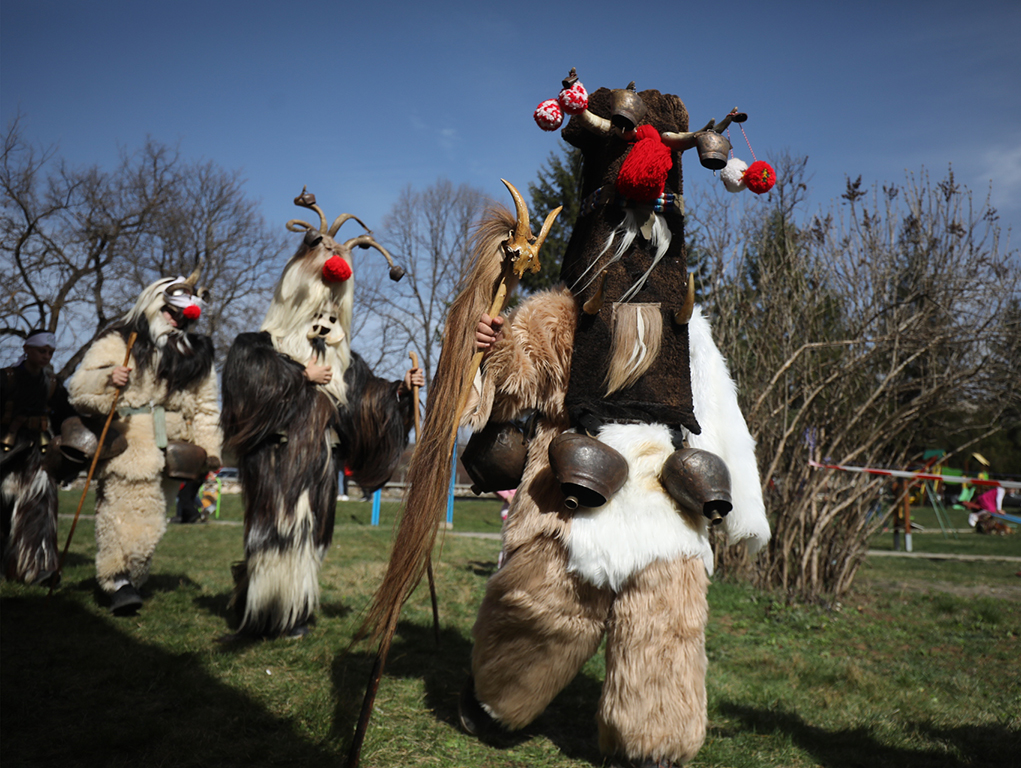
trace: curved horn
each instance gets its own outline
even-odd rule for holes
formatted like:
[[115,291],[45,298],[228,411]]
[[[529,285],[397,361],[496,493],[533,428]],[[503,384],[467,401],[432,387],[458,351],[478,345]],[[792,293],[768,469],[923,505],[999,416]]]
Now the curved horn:
[[286,227],[290,232],[302,232],[315,229],[308,223],[301,220],[294,219],[287,222]]
[[556,218],[562,210],[564,206],[560,206],[548,214],[537,237],[533,247],[537,253],[549,233]]
[[352,214],[344,213],[337,217],[329,229],[328,234],[332,237],[334,237],[344,223],[349,219],[353,219],[359,223],[367,233],[371,234],[371,230],[356,216]]
[[681,308],[674,315],[674,322],[679,325],[684,325],[688,323],[692,315],[694,306],[695,292],[694,278],[693,274],[689,273],[687,292],[684,303]]
[[610,120],[596,115],[586,108],[584,111],[572,117],[572,121],[576,119],[581,123],[583,127],[594,133],[608,135],[613,133],[613,126]]
[[307,192],[307,187],[303,187],[302,193],[294,199],[294,204],[301,207],[305,207],[315,211],[319,215],[320,221],[320,226],[319,231],[323,234],[328,233],[326,218],[324,213],[316,204],[316,200],[314,195]]
[[550,212],[547,216],[538,237],[533,240],[531,236],[529,214],[523,198],[516,188],[506,180],[501,179],[514,199],[517,213],[517,220],[513,231],[503,246],[508,254],[516,256],[513,267],[515,274],[520,278],[526,269],[537,273],[541,266],[538,259],[538,253],[556,218],[562,210],[562,206]]
[[200,276],[203,265],[201,261],[185,281],[185,284],[194,289],[197,284],[198,280]]
[[593,315],[597,314],[602,307],[605,301],[605,286],[608,274],[604,268],[600,277],[600,282],[595,293],[584,303],[583,308],[584,314]]
[[660,136],[664,144],[673,150],[682,152],[695,146],[696,142],[694,132],[662,132]]
[[390,266],[389,276],[392,281],[398,281],[404,276],[405,272],[402,267],[395,265],[394,261],[389,252],[370,235],[362,235],[346,241],[341,248],[350,251],[353,247],[370,248],[374,248],[382,254]]
[[515,203],[516,215],[516,223],[513,235],[514,241],[521,240],[527,241],[531,236],[530,221],[530,216],[525,202],[519,191],[511,184],[505,180],[501,179],[510,193]]

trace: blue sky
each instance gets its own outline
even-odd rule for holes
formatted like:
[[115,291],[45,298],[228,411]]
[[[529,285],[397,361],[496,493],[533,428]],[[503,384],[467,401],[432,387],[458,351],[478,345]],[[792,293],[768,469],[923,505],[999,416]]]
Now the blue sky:
[[[3,0],[0,10],[0,121],[5,126],[20,112],[24,139],[52,147],[73,164],[113,166],[120,148],[137,149],[148,137],[179,147],[184,156],[243,171],[248,195],[260,202],[268,223],[282,225],[297,214],[291,200],[307,185],[330,217],[347,210],[377,228],[404,186],[426,187],[442,177],[480,187],[499,201],[508,202],[501,177],[524,189],[558,142],[531,122],[535,104],[554,95],[572,65],[587,86],[654,88],[677,94],[686,102],[694,128],[736,106],[751,115],[745,129],[759,160],[783,150],[809,157],[812,202],[819,207],[840,196],[846,174],[866,182],[902,182],[906,171],[926,170],[939,180],[951,162],[957,178],[982,198],[990,187],[1003,224],[1021,226],[1021,1],[994,2],[694,3],[480,3],[187,1],[183,2]],[[691,157],[685,164],[686,181],[712,182]],[[739,134],[734,148],[750,162]]]

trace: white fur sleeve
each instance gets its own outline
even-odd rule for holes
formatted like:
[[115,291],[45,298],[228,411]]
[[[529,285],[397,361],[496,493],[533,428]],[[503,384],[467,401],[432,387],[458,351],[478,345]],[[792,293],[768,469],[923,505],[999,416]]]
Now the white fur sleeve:
[[106,415],[110,412],[116,390],[111,381],[111,375],[114,367],[122,364],[125,356],[126,346],[119,334],[111,333],[95,341],[86,353],[76,372],[68,379],[66,386],[72,406],[80,412],[95,415]]
[[723,527],[731,544],[746,539],[749,552],[754,555],[771,537],[765,512],[754,442],[738,404],[735,385],[729,374],[725,360],[713,340],[708,322],[703,316],[699,307],[695,307],[689,326],[689,340],[691,379],[694,414],[701,427],[701,434],[689,436],[689,446],[715,453],[723,459],[730,471],[733,509],[724,520]]

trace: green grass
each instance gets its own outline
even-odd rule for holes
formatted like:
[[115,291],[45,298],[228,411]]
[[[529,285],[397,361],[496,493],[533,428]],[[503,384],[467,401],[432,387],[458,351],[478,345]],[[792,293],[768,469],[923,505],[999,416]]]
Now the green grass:
[[[170,527],[157,552],[143,610],[137,617],[116,619],[96,601],[93,518],[80,519],[60,589],[48,600],[45,590],[4,582],[0,587],[0,738],[5,766],[342,766],[372,663],[371,648],[347,646],[385,566],[395,505],[383,503],[381,526],[370,526],[371,503],[339,503],[335,541],[322,571],[323,605],[312,633],[301,641],[217,642],[229,632],[230,563],[243,553],[240,500],[226,495],[219,523]],[[837,607],[799,606],[741,584],[716,581],[710,589],[711,616],[707,636],[710,732],[693,766],[867,768],[1021,766],[1021,687],[1018,654],[1021,619],[1021,563],[1002,561],[960,562],[872,556],[865,562],[854,589]],[[434,643],[428,595],[424,585],[410,598],[379,691],[363,754],[363,766],[538,766],[601,766],[594,719],[605,665],[599,653],[532,726],[501,743],[487,744],[462,734],[456,726],[456,700],[470,663],[470,629],[500,542],[455,533],[499,531],[499,500],[458,500],[453,531],[446,534],[435,562],[442,621],[441,645]],[[960,541],[929,534],[914,536],[915,549],[931,544],[983,554],[1021,539],[962,534]],[[63,493],[63,512],[73,514],[78,496]],[[61,547],[71,522],[61,519]]]

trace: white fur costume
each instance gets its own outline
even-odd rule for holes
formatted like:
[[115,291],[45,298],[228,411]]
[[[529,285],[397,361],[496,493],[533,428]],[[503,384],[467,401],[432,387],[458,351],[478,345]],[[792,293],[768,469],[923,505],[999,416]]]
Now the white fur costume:
[[[478,430],[490,419],[509,421],[532,409],[541,413],[522,480],[510,509],[504,536],[505,564],[490,580],[475,626],[472,665],[475,697],[489,715],[505,728],[518,729],[530,723],[574,676],[607,635],[607,675],[599,710],[600,746],[605,752],[635,759],[689,760],[701,747],[706,728],[704,631],[707,615],[707,573],[713,569],[705,518],[686,515],[663,490],[658,478],[664,461],[674,450],[669,429],[659,424],[606,424],[597,437],[624,455],[631,470],[626,484],[603,507],[570,512],[546,457],[551,440],[570,426],[562,403],[571,361],[570,342],[579,312],[576,300],[565,290],[538,295],[523,303],[505,324],[505,335],[485,361],[479,400],[468,419]],[[752,439],[737,404],[734,385],[697,307],[689,323],[693,404],[703,434],[686,436],[689,446],[711,451],[724,459],[731,473],[733,509],[722,524],[731,542],[746,540],[754,552],[769,538]]]
[[[114,368],[124,364],[126,349],[125,334],[130,330],[142,331],[129,361],[132,373],[117,402],[119,417],[114,423],[122,430],[129,446],[123,454],[98,464],[96,502],[97,579],[105,592],[114,592],[125,578],[137,589],[148,577],[153,554],[167,527],[168,499],[173,499],[180,481],[164,479],[165,454],[157,445],[153,407],[165,408],[166,437],[170,440],[185,440],[201,446],[211,458],[221,456],[217,383],[212,363],[212,348],[208,338],[177,332],[162,319],[163,290],[176,280],[169,277],[148,287],[120,328],[107,332],[92,345],[67,385],[72,403],[82,413],[106,417],[112,407],[115,390],[110,378]],[[164,356],[181,354],[167,345],[172,337],[202,358],[195,361],[194,371],[174,386],[159,371]],[[146,347],[139,344],[148,345],[148,359],[141,365],[135,354]]]

